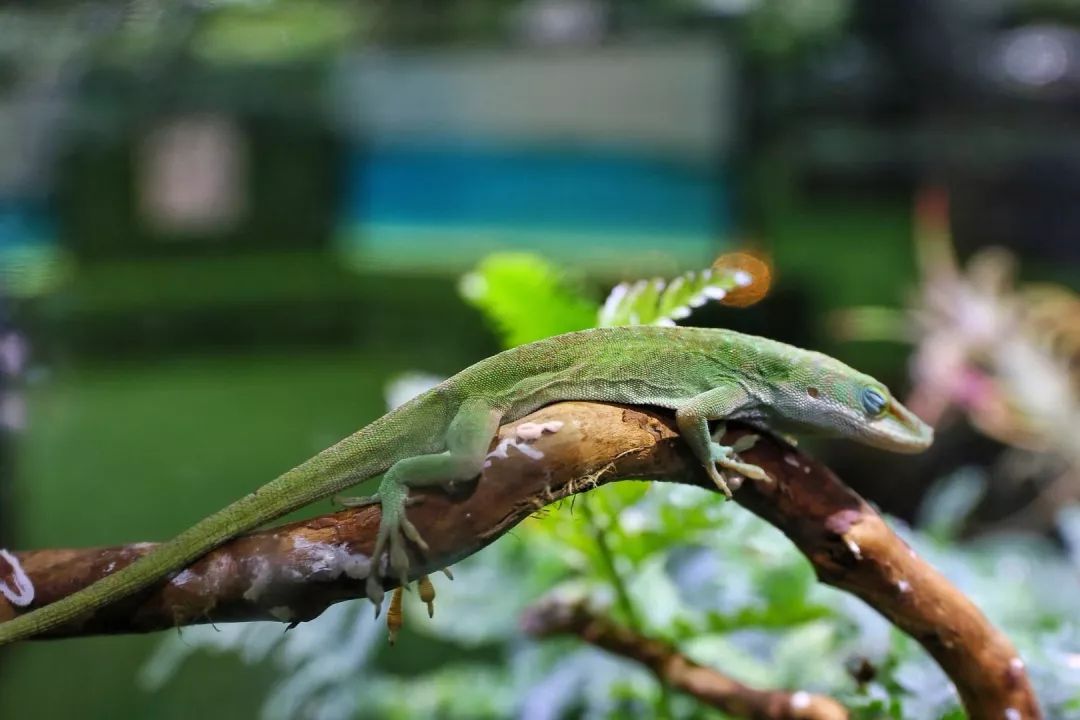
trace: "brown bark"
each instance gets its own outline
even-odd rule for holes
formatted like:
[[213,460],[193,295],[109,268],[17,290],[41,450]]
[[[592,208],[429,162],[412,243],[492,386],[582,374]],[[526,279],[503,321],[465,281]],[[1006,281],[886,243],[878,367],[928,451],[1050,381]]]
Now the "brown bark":
[[[1040,719],[1041,715],[1025,670],[1013,647],[959,591],[920,558],[890,530],[879,515],[823,465],[777,440],[765,438],[743,456],[766,469],[775,482],[746,482],[734,500],[782,530],[812,562],[821,580],[857,595],[922,644],[952,679],[971,718]],[[552,405],[501,429],[502,439],[532,438],[539,423],[562,423],[558,430],[521,443],[545,454],[537,461],[513,449],[492,464],[478,482],[450,496],[440,491],[421,492],[408,513],[431,547],[427,557],[412,556],[416,575],[447,566],[487,545],[543,505],[620,477],[686,482],[714,489],[680,441],[671,417],[640,409],[584,403]],[[378,524],[379,509],[366,506],[239,537],[158,586],[110,606],[52,635],[59,636],[152,631],[187,624],[264,619],[303,621],[316,616],[331,603],[361,595],[366,562]],[[0,597],[0,619],[61,598],[154,548],[146,543],[108,548],[28,551],[13,555],[33,584],[36,598],[27,608],[17,608]]]
[[689,659],[669,644],[634,632],[592,612],[580,604],[566,604],[550,600],[529,609],[524,618],[525,629],[536,637],[572,634],[591,644],[640,663],[654,673],[659,681],[676,690],[689,694],[702,702],[734,716],[756,720],[845,720],[850,716],[845,708],[833,699],[803,691],[761,690],[747,686],[714,669],[705,667]]

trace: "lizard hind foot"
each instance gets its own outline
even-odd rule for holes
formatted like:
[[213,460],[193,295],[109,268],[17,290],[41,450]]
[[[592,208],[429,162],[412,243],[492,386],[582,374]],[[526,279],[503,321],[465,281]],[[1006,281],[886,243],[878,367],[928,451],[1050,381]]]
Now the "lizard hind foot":
[[[384,595],[383,578],[388,574],[392,575],[403,589],[408,585],[409,579],[410,560],[407,548],[407,541],[413,542],[421,552],[425,552],[430,548],[415,526],[406,516],[405,512],[407,491],[402,488],[395,491],[380,493],[381,516],[375,543],[371,557],[371,571],[366,582],[366,593],[374,603],[380,604]],[[383,564],[384,554],[387,558],[386,569]]]

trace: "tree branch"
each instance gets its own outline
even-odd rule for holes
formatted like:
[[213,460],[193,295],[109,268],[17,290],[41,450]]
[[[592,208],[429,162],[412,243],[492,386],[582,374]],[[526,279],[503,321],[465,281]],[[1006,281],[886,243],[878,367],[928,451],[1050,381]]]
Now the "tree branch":
[[671,645],[617,625],[587,609],[584,605],[549,600],[528,609],[523,621],[526,631],[537,637],[571,634],[612,653],[639,662],[655,674],[659,681],[733,716],[758,720],[847,720],[849,715],[846,709],[833,699],[800,691],[795,692],[759,690],[745,685],[713,669],[702,666],[683,655]]
[[[1042,717],[1022,662],[1011,645],[963,595],[896,536],[877,513],[819,462],[773,438],[764,438],[744,457],[766,469],[775,482],[746,482],[734,500],[783,531],[809,559],[822,581],[857,595],[922,644],[952,679],[969,714],[975,718],[1033,719]],[[412,556],[416,576],[447,566],[487,545],[541,506],[621,477],[687,482],[715,490],[679,439],[671,417],[641,409],[585,403],[560,403],[500,429],[500,444],[524,446],[538,460],[512,449],[494,460],[478,482],[451,496],[439,491],[421,492],[408,513],[431,547],[427,558]],[[347,510],[241,537],[214,551],[162,584],[101,610],[52,636],[145,632],[188,624],[268,619],[297,622],[314,618],[332,603],[360,596],[380,515],[376,506]],[[12,554],[13,564],[0,561],[0,620],[68,595],[154,549],[151,543],[106,548],[32,551]],[[33,586],[34,601],[21,608],[11,602],[15,571],[23,571]]]

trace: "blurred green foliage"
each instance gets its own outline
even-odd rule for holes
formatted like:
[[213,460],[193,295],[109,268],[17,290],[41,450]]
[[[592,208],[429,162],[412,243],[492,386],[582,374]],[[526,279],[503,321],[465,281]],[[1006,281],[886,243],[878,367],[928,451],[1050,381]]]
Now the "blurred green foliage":
[[460,292],[466,300],[481,310],[500,335],[505,346],[510,347],[553,335],[592,327],[596,319],[596,306],[587,297],[580,278],[575,279],[565,272],[543,263],[537,263],[535,256],[523,253],[493,255],[481,263],[475,271],[464,276],[460,284]]

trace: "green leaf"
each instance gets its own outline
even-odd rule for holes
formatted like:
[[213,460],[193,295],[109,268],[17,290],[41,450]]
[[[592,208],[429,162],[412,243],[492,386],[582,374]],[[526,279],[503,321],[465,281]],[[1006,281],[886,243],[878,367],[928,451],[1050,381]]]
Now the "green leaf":
[[573,286],[562,272],[539,256],[525,253],[499,253],[484,258],[475,270],[462,278],[459,289],[464,299],[482,311],[500,334],[504,346],[512,347],[559,334],[594,327],[597,306],[580,289]]

